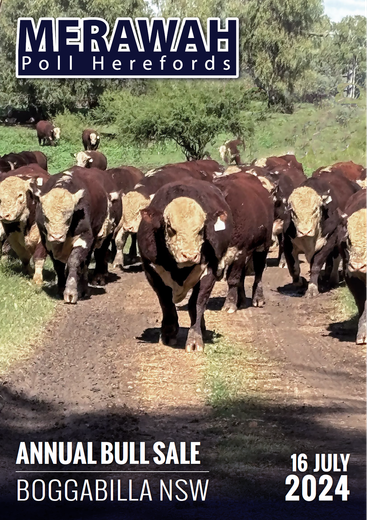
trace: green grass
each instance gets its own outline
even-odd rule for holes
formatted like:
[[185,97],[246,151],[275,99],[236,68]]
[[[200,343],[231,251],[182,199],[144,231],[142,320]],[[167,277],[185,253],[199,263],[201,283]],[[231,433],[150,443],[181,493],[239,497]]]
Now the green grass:
[[[366,149],[365,142],[366,128],[365,105],[364,101],[348,104],[344,101],[329,101],[320,108],[307,104],[297,106],[294,114],[267,113],[264,120],[256,122],[254,134],[246,143],[246,150],[242,157],[244,161],[248,162],[256,158],[283,154],[289,151],[294,152],[298,160],[303,163],[306,173],[311,174],[316,168],[336,162],[352,160],[360,164],[366,164]],[[34,128],[16,127],[0,127],[0,155],[25,150],[41,150],[48,156],[50,173],[56,173],[74,164],[74,158],[70,155],[82,150],[81,135],[83,128],[94,125],[81,115],[71,114],[63,114],[55,117],[55,123],[61,127],[61,141],[58,147],[39,147]],[[114,129],[110,127],[96,127],[102,134],[100,150],[107,156],[109,168],[121,165],[134,165],[145,170],[167,163],[181,161],[185,159],[180,149],[171,141],[164,146],[152,145],[142,148],[127,146],[112,137]],[[222,134],[217,137],[216,141],[207,147],[213,159],[220,161],[218,149],[231,136]],[[254,102],[252,108],[254,115],[265,108]]]
[[52,318],[57,302],[49,296],[41,289],[36,287],[30,279],[21,274],[20,262],[14,261],[0,263],[0,311],[1,315],[0,324],[0,373],[4,373],[9,366],[15,362],[26,359],[32,353],[36,340],[42,336],[43,325]]

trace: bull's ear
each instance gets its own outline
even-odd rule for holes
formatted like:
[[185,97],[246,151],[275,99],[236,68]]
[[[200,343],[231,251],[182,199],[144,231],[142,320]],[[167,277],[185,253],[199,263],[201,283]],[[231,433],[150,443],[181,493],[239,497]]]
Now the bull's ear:
[[99,134],[97,137],[97,140],[101,139],[100,138]]
[[37,178],[32,178],[28,180],[29,186],[29,188],[28,188],[31,193],[32,197],[39,202],[41,195],[41,185],[40,185],[36,182],[43,179]]
[[118,192],[113,192],[109,193],[109,200],[112,202],[117,200],[124,194],[120,191],[116,191]]
[[72,194],[73,202],[74,200],[75,206],[80,201],[84,194],[85,189],[80,189],[74,194]]
[[88,160],[89,163],[92,163],[93,161],[92,157],[91,159],[90,157]]
[[71,157],[76,158],[76,153],[71,153],[73,152],[70,153]]
[[228,215],[226,211],[222,210],[215,212],[214,232],[215,231],[221,231],[225,229],[226,227],[226,223]]
[[154,199],[155,194],[151,194],[149,197],[150,201],[152,201],[153,197]]
[[326,205],[331,203],[332,201],[332,197],[330,195],[330,190],[328,190],[328,192],[322,195],[323,204]]

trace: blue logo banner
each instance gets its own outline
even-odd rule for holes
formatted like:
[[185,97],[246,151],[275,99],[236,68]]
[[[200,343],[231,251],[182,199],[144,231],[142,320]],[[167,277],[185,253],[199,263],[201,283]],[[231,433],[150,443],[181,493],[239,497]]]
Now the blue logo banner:
[[151,19],[143,18],[118,18],[111,33],[108,22],[100,18],[41,18],[36,25],[32,18],[18,18],[16,72],[17,78],[237,78],[239,73],[239,31],[237,18],[226,18],[222,27],[220,18],[209,18],[205,35],[198,18],[155,18]]

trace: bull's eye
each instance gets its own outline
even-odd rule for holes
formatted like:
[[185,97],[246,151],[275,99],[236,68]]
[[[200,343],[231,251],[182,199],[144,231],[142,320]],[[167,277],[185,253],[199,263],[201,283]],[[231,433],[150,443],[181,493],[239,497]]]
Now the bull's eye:
[[204,228],[203,228],[199,231],[199,235],[202,237],[204,234]]
[[174,237],[172,236],[176,235],[176,231],[172,228],[170,224],[167,224],[167,232],[170,237]]

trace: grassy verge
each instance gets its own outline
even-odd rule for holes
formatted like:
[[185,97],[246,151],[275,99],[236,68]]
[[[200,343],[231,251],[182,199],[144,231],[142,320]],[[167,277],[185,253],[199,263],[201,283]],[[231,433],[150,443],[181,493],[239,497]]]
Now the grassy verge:
[[43,290],[37,287],[21,273],[20,263],[13,261],[0,264],[0,310],[1,314],[0,325],[0,373],[4,373],[12,363],[26,359],[32,352],[35,342],[42,334],[44,325],[53,315],[57,302],[46,294]]

